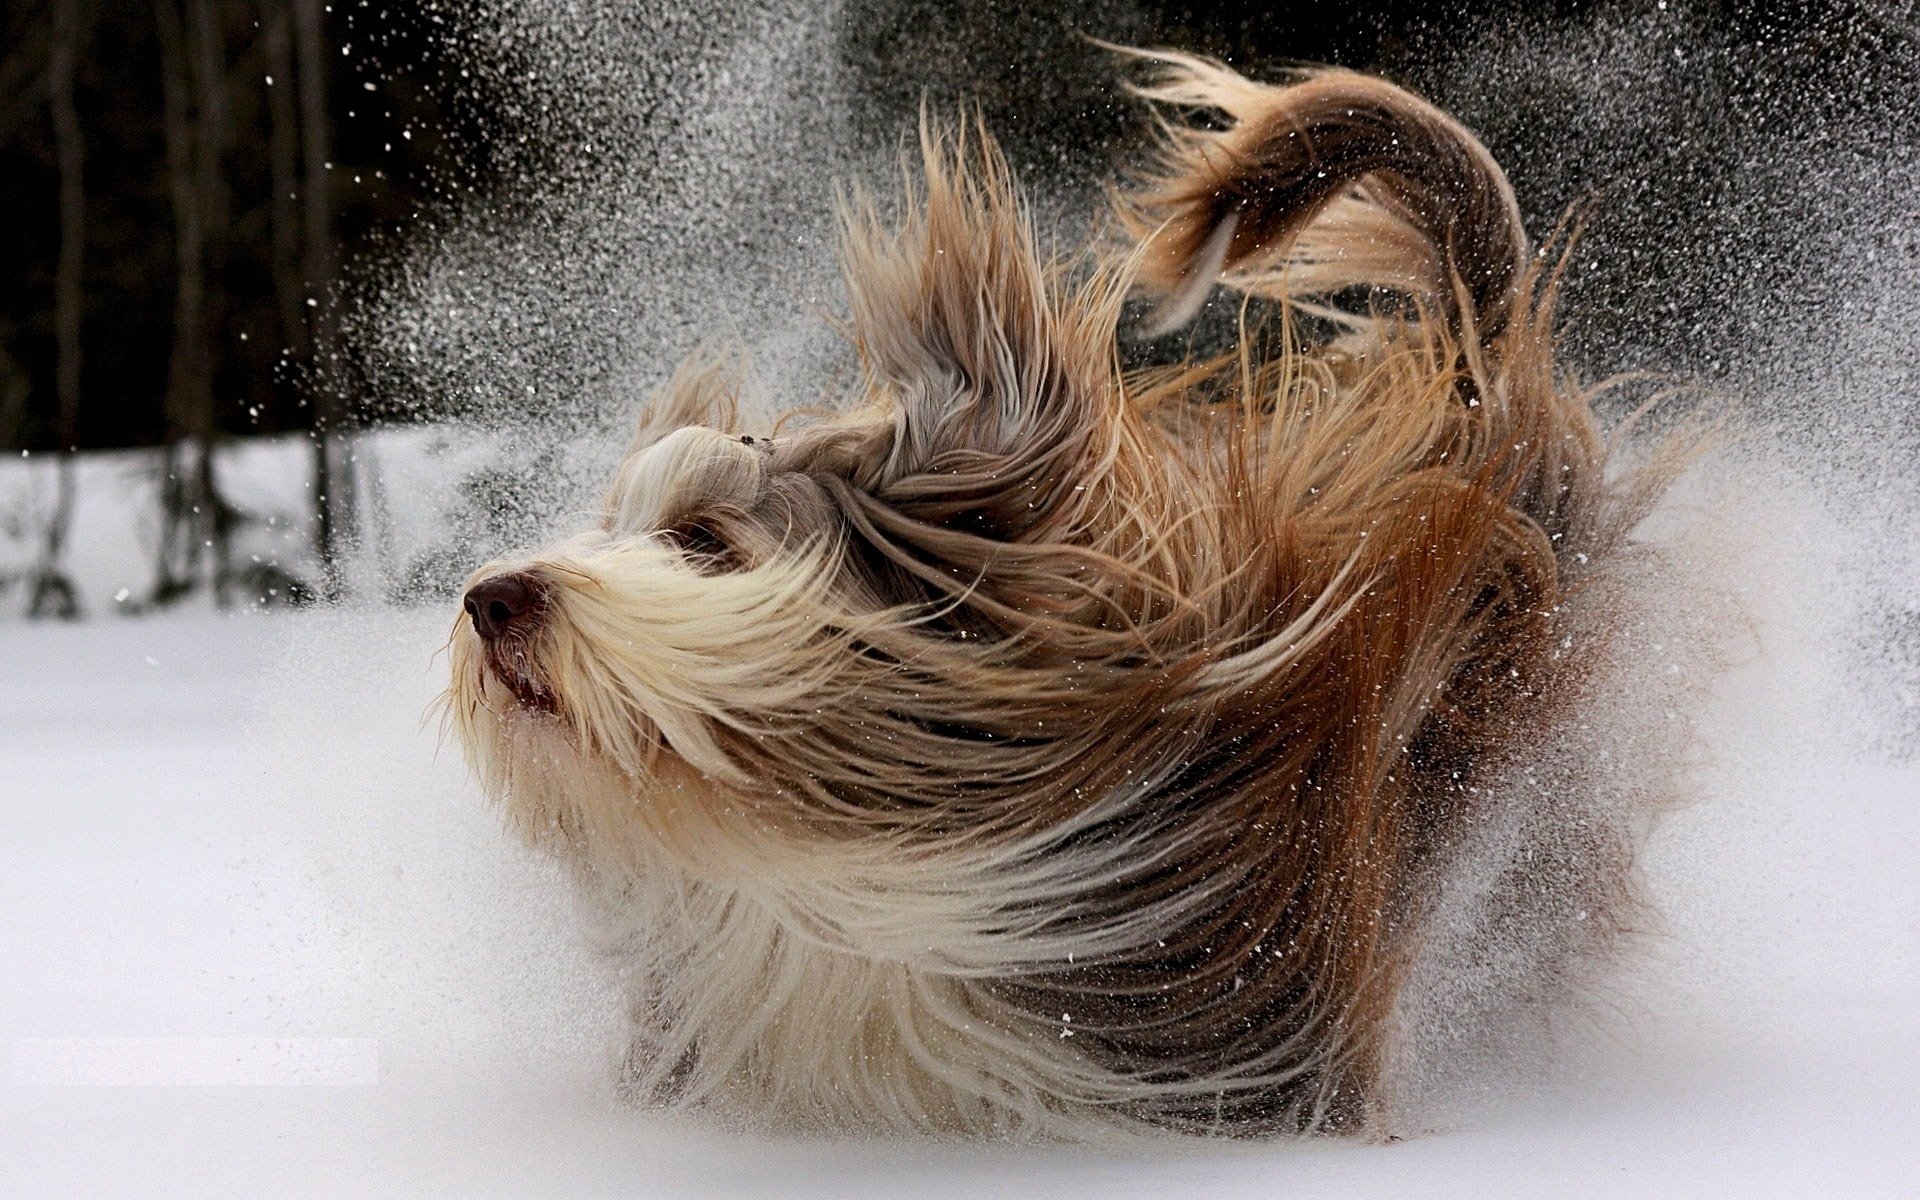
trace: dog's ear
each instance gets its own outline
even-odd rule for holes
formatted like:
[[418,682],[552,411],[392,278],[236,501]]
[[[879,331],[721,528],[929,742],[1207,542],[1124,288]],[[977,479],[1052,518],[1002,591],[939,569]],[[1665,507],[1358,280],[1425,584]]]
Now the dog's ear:
[[738,352],[710,347],[690,355],[642,406],[627,450],[630,455],[651,446],[677,430],[692,425],[705,425],[730,433],[737,422],[741,369]]
[[1062,500],[1086,481],[1111,439],[1121,398],[1112,340],[1124,288],[1108,274],[1070,286],[1060,263],[1042,251],[1002,154],[977,123],[945,130],[922,118],[919,181],[909,180],[902,219],[890,226],[864,196],[846,206],[843,262],[851,299],[852,330],[868,386],[890,431],[885,450],[854,470],[855,486],[915,519],[1013,540],[1059,514]]

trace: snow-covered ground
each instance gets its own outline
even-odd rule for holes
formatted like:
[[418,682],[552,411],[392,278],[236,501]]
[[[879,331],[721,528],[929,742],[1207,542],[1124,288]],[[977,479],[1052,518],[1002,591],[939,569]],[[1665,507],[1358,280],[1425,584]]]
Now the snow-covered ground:
[[879,1143],[775,1143],[620,1108],[609,1080],[614,1000],[573,941],[558,881],[508,843],[424,711],[441,683],[447,613],[430,609],[102,618],[76,626],[0,623],[0,1044],[0,1196],[1041,1196],[1916,1196],[1920,1180],[1920,767],[1879,746],[1843,641],[1801,623],[1832,589],[1810,528],[1779,533],[1779,559],[1755,565],[1759,646],[1722,683],[1704,722],[1703,800],[1665,823],[1649,864],[1668,927],[1606,1006],[1617,1014],[1551,1080],[1396,1145],[1207,1146],[1134,1155]]

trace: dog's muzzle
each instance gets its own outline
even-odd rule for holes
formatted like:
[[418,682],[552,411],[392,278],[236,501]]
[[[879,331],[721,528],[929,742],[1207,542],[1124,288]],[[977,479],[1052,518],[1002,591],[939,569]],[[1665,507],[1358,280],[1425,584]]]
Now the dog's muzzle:
[[546,607],[546,586],[544,582],[526,573],[513,572],[486,579],[470,588],[464,598],[463,606],[477,633],[489,643],[509,636],[523,637],[533,631]]
[[522,572],[509,572],[482,580],[467,591],[462,606],[484,648],[484,658],[491,675],[509,690],[523,709],[551,714],[558,710],[555,696],[537,668],[533,647],[549,610],[550,584],[536,576]]

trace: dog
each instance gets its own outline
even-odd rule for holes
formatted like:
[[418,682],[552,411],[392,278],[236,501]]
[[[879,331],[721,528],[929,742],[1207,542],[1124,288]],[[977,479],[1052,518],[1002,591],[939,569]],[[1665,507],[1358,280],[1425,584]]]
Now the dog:
[[[1114,190],[1113,236],[1075,258],[1044,252],[1007,162],[978,123],[924,121],[899,216],[859,193],[843,206],[843,258],[859,392],[833,414],[743,430],[735,370],[710,356],[684,364],[646,408],[594,529],[473,574],[454,628],[445,709],[480,781],[526,840],[565,863],[632,988],[631,1095],[780,1128],[1082,1139],[1156,1131],[1244,1136],[1390,1129],[1397,1019],[1412,964],[1486,783],[1582,693],[1580,657],[1564,647],[1606,637],[1605,585],[1663,479],[1611,467],[1588,393],[1566,378],[1553,327],[1559,257],[1533,248],[1502,169],[1458,121],[1387,81],[1329,68],[1261,84],[1198,56],[1136,50],[1136,90],[1157,113],[1153,161]],[[1516,875],[1513,905],[1550,890],[1601,947],[1633,907],[1630,838],[1557,840],[1556,869]],[[1185,329],[1222,285],[1241,300],[1231,346],[1133,370],[1121,366],[1122,321],[1142,296],[1153,333]]]

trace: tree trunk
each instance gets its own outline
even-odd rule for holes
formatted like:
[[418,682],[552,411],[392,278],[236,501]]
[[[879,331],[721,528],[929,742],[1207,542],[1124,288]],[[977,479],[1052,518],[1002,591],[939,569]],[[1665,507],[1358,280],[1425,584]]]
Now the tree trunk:
[[161,483],[161,531],[152,603],[166,605],[205,581],[219,603],[226,605],[231,578],[229,546],[237,515],[220,493],[213,468],[218,429],[215,388],[219,357],[214,339],[222,326],[229,192],[224,163],[230,135],[226,33],[212,0],[155,0],[161,55],[167,171],[175,218],[177,277],[174,339],[167,389],[168,442]]
[[204,228],[203,194],[197,180],[190,58],[180,11],[171,0],[155,0],[156,28],[159,36],[163,91],[163,124],[169,189],[174,217],[176,272],[174,331],[167,386],[168,443],[161,482],[161,528],[152,603],[167,604],[191,589],[200,549],[193,525],[192,479],[196,473],[189,437],[211,405],[205,321]]
[[219,604],[226,607],[230,577],[230,537],[236,515],[219,491],[213,471],[215,445],[219,436],[216,389],[224,335],[230,199],[224,164],[231,134],[227,71],[228,51],[224,27],[214,0],[187,0],[186,44],[196,102],[194,173],[201,214],[203,277],[201,316],[201,380],[186,432],[200,444],[188,490],[191,498],[189,528],[198,550],[207,551],[209,583]]
[[272,268],[278,303],[282,354],[304,358],[308,353],[307,323],[303,303],[303,267],[299,171],[300,132],[295,104],[295,68],[293,55],[290,0],[266,0],[262,7],[263,34],[268,65],[267,107],[271,206]]
[[302,196],[305,269],[310,319],[309,344],[315,407],[315,484],[322,595],[336,600],[344,591],[343,566],[354,532],[354,496],[349,416],[337,372],[335,297],[332,290],[338,273],[327,157],[329,132],[323,0],[293,0],[304,169]]
[[75,69],[84,35],[79,0],[54,0],[48,73],[49,107],[59,182],[60,239],[54,288],[58,459],[56,505],[45,532],[42,561],[34,579],[29,610],[31,615],[79,616],[77,592],[60,568],[77,498],[74,455],[79,438],[85,236],[84,147],[75,104]]

